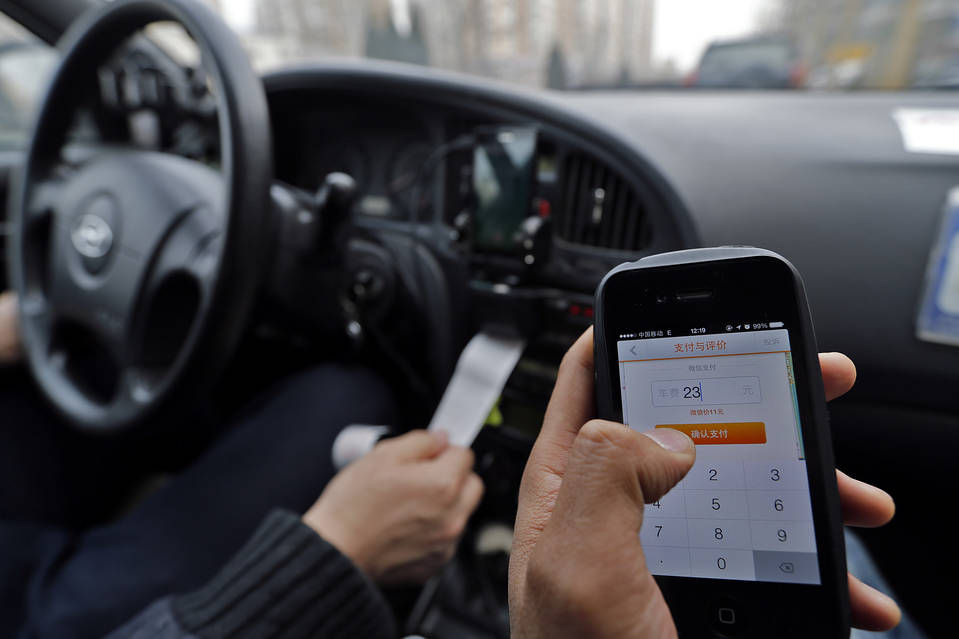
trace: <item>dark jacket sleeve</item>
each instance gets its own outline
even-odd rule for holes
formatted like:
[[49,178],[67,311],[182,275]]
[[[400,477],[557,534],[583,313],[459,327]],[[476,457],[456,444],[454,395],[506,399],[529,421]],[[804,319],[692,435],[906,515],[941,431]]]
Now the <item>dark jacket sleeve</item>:
[[275,510],[264,521],[249,541],[211,581],[195,592],[158,600],[132,620],[109,635],[109,639],[191,639],[276,637],[284,639],[329,638],[375,638],[396,636],[391,612],[375,586],[352,563],[293,514]]

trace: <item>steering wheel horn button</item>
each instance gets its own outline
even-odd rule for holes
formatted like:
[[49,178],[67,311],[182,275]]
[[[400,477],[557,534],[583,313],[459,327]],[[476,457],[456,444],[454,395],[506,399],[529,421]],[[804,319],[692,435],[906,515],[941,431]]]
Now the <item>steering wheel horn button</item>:
[[80,255],[87,270],[91,273],[95,273],[102,269],[117,239],[114,229],[117,219],[116,205],[111,197],[107,195],[100,195],[93,199],[76,219],[70,230],[70,237],[73,247]]
[[71,235],[74,246],[79,253],[85,257],[93,259],[98,259],[106,256],[112,247],[114,237],[112,229],[103,219],[96,215],[88,213],[82,216],[75,225]]

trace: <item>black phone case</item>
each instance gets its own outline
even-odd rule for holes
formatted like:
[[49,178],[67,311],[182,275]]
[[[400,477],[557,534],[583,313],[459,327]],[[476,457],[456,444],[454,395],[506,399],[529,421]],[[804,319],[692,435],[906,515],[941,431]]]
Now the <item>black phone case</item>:
[[823,586],[830,588],[839,599],[841,614],[841,626],[833,637],[848,637],[850,632],[848,582],[846,575],[846,561],[841,512],[835,469],[835,460],[814,329],[802,279],[797,269],[781,255],[765,249],[750,247],[715,247],[692,249],[659,254],[643,258],[636,262],[621,264],[610,271],[599,284],[595,298],[594,352],[597,413],[600,418],[621,421],[623,416],[616,414],[612,393],[618,391],[618,384],[612,383],[605,329],[605,314],[604,294],[606,282],[619,272],[687,264],[733,260],[762,256],[774,258],[787,266],[794,279],[797,307],[804,347],[801,352],[793,350],[793,357],[803,357],[808,377],[811,423],[803,423],[803,430],[813,435],[821,462],[819,476],[809,478],[820,482],[824,489],[825,507],[821,509],[830,538],[828,548],[821,548],[818,552],[829,552],[835,569],[829,574],[822,574]]

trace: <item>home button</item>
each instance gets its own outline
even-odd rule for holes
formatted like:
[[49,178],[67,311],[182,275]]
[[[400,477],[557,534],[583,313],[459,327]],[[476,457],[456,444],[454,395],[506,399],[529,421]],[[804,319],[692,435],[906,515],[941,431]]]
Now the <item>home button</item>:
[[718,610],[718,620],[721,625],[735,625],[736,619],[735,609],[727,607],[720,607]]
[[710,607],[708,613],[710,617],[712,628],[721,636],[736,636],[740,634],[745,625],[745,621],[742,608],[738,602],[728,598],[724,598],[713,603]]

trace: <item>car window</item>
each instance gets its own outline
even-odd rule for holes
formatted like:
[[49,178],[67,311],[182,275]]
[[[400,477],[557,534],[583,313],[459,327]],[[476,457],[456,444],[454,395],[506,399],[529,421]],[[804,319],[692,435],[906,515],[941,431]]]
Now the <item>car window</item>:
[[388,59],[475,74],[528,85],[568,89],[599,88],[682,88],[705,85],[715,89],[816,89],[821,90],[941,88],[959,87],[959,0],[737,0],[725,2],[711,0],[364,0],[205,0],[217,9],[242,37],[258,69],[267,70],[288,64],[342,57]]
[[31,123],[47,82],[54,68],[58,58],[56,50],[37,39],[7,17],[0,13],[0,150],[11,150],[26,147]]

